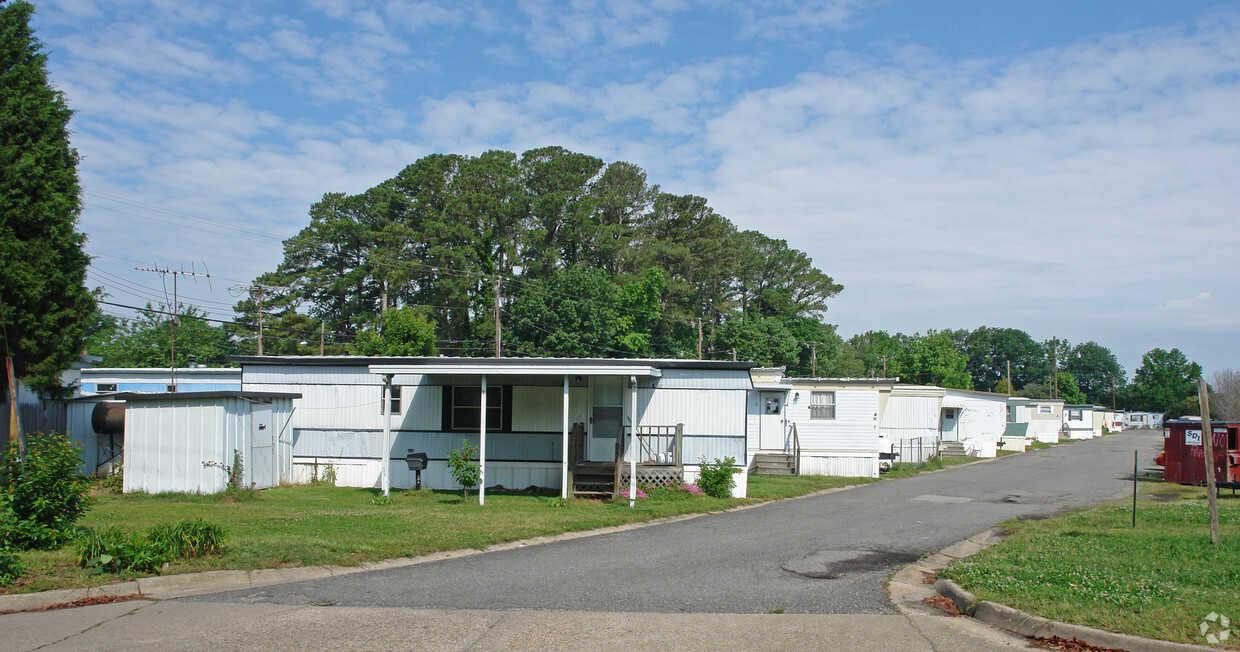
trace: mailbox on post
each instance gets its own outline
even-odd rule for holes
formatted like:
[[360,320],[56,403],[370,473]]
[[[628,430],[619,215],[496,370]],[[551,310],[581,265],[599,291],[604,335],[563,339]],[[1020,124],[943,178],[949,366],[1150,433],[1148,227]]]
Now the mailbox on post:
[[421,472],[427,468],[428,460],[428,455],[425,453],[415,453],[413,449],[409,449],[405,459],[408,465],[408,469],[415,472],[416,476],[415,483],[415,489],[419,490],[422,488],[421,477]]

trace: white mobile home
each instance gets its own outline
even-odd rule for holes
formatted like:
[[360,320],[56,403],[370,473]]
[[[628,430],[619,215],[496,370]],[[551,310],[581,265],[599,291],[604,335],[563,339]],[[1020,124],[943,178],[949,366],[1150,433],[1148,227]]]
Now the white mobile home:
[[941,429],[941,440],[945,442],[960,442],[966,455],[981,457],[993,457],[997,456],[998,444],[1006,430],[1007,416],[1007,395],[988,392],[946,388],[942,406]]
[[1095,406],[1082,404],[1080,405],[1064,405],[1063,427],[1065,435],[1070,439],[1090,439],[1101,435],[1100,424],[1096,424],[1094,416]]
[[1163,413],[1134,411],[1125,413],[1124,418],[1125,427],[1132,428],[1162,428]]
[[897,462],[921,463],[937,455],[940,441],[941,409],[946,390],[940,387],[896,384],[892,388],[880,419],[880,447],[884,453],[893,453]]
[[[752,385],[748,374],[753,363],[684,360],[600,359],[307,356],[303,357],[241,357],[243,387],[248,390],[298,392],[292,424],[294,464],[304,479],[315,465],[333,464],[338,484],[363,487],[412,487],[415,476],[406,463],[408,453],[425,453],[429,459],[422,478],[426,488],[459,489],[446,466],[447,454],[468,442],[480,449],[485,487],[560,489],[561,493],[614,493],[636,472],[639,484],[694,480],[701,461],[733,457],[742,468],[746,462],[746,405]],[[744,496],[747,486],[741,473],[735,495]]]
[[749,402],[749,451],[752,459],[772,455],[793,456],[793,467],[798,473],[855,477],[879,477],[879,422],[894,381],[887,379],[816,378],[791,378],[773,377],[768,368],[753,373],[754,389]]

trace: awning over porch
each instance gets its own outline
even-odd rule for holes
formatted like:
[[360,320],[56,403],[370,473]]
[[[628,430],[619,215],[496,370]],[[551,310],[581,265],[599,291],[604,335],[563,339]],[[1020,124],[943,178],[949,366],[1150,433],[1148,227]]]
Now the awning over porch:
[[[479,439],[479,463],[480,467],[479,502],[485,504],[487,436],[487,398],[488,378],[493,376],[512,377],[524,376],[563,377],[562,408],[562,498],[568,498],[569,401],[570,377],[585,376],[616,376],[629,378],[631,422],[635,430],[638,422],[637,407],[637,381],[638,377],[657,378],[663,377],[661,369],[652,365],[617,359],[589,360],[563,359],[458,358],[368,365],[369,374],[384,376],[384,451],[390,447],[390,416],[388,412],[390,390],[393,377],[399,375],[446,376],[475,376],[479,378],[481,389]],[[385,496],[389,492],[388,462],[384,462],[382,469],[382,485]],[[636,478],[636,454],[630,456],[630,478]],[[635,504],[635,489],[630,489],[630,507]]]

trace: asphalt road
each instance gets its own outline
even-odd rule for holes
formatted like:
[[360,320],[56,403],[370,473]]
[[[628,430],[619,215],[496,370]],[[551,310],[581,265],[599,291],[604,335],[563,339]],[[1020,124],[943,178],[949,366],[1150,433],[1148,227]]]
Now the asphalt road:
[[883,583],[897,567],[1016,516],[1042,514],[1117,498],[1131,491],[1134,449],[1144,470],[1160,444],[1160,431],[1134,431],[853,489],[622,532],[405,567],[184,599],[188,601],[355,607],[400,607],[422,609],[526,610],[679,613],[738,613],[887,614],[893,609]]

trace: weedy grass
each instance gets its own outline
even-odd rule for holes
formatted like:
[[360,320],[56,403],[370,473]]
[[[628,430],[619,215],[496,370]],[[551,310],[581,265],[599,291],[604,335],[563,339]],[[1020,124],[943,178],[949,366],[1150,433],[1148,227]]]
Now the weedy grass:
[[[1136,528],[1132,528],[1130,500],[1043,520],[1011,521],[1004,524],[1012,533],[1002,542],[947,568],[940,576],[952,578],[981,599],[1003,603],[1044,617],[1140,636],[1186,643],[1207,644],[1200,628],[1206,616],[1213,613],[1240,619],[1240,499],[1221,493],[1219,503],[1220,545],[1210,543],[1207,503],[1203,489],[1143,482],[1140,487]],[[1240,649],[1240,630],[1218,647],[1225,649]]]
[[874,483],[879,479],[869,478],[812,475],[790,476],[761,475],[749,475],[747,493],[751,498],[763,500],[775,500],[793,497],[833,488]]

